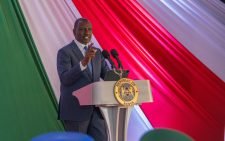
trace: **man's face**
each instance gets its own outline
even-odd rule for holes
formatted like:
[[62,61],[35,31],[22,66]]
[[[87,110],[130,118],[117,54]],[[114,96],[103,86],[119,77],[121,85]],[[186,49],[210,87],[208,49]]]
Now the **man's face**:
[[86,45],[89,41],[90,42],[92,35],[92,26],[90,22],[86,21],[82,21],[78,23],[77,28],[76,26],[73,32],[74,32],[74,35],[77,41],[79,41],[81,43]]

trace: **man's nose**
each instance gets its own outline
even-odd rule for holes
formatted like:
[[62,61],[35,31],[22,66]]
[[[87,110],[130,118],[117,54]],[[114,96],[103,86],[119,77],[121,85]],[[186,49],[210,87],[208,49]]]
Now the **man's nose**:
[[90,33],[89,29],[87,28],[86,27],[84,31],[86,34]]

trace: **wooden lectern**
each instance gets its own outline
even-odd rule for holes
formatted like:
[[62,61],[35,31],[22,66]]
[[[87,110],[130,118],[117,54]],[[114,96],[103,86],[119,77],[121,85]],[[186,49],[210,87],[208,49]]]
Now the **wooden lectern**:
[[[73,92],[74,97],[75,96],[79,99],[80,105],[94,105],[100,107],[100,109],[106,122],[108,130],[108,141],[127,141],[127,130],[129,119],[133,106],[126,107],[119,104],[117,100],[115,99],[114,94],[113,92],[116,81],[99,81],[101,82],[96,82],[86,86],[78,90]],[[138,88],[139,94],[136,104],[139,104],[147,102],[153,102],[150,86],[149,80],[136,80],[134,81]]]

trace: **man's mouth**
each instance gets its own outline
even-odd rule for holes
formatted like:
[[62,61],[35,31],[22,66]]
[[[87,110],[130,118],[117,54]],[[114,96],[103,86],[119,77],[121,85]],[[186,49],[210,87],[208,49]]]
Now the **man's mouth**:
[[91,38],[88,36],[84,36],[83,39],[85,40],[89,40]]

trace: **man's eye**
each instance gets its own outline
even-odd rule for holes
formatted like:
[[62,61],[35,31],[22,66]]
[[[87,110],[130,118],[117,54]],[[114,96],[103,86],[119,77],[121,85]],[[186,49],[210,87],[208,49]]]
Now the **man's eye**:
[[86,31],[84,30],[92,31],[92,28],[79,28],[79,31]]

